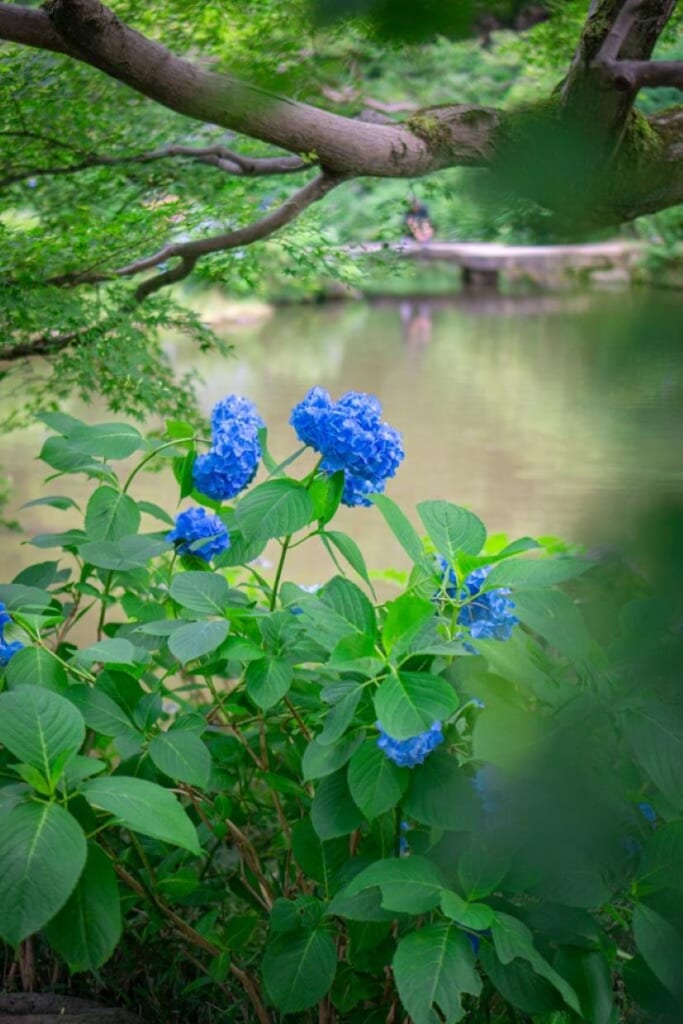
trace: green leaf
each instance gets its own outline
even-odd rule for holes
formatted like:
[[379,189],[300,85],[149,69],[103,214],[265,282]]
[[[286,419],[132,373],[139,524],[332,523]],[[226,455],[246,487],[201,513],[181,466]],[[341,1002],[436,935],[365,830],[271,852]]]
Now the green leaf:
[[347,691],[344,695],[327,714],[323,730],[316,740],[322,745],[328,745],[336,742],[344,733],[353,720],[357,708],[363,693],[363,686],[357,683],[351,683]]
[[394,646],[401,640],[400,649],[405,649],[406,643],[418,633],[426,622],[435,616],[435,608],[432,602],[412,594],[407,593],[387,604],[385,617],[382,628],[382,639],[387,652],[391,652]]
[[653,892],[665,889],[683,889],[683,873],[680,868],[683,863],[683,821],[678,820],[665,823],[646,839],[638,871],[638,884],[639,892]]
[[208,621],[189,623],[174,632],[170,637],[168,642],[170,651],[181,664],[186,664],[207,654],[218,648],[228,635],[230,626],[226,620],[213,620]]
[[65,496],[49,495],[49,496],[37,498],[24,503],[19,507],[22,509],[39,506],[46,506],[56,508],[60,510],[66,510],[70,508],[74,508],[78,509],[79,507],[76,501],[70,497]]
[[582,1008],[582,1018],[593,1024],[615,1024],[615,1002],[612,975],[609,963],[603,951],[593,950],[589,951],[561,948],[555,957],[554,965],[573,987],[577,994]]
[[135,729],[132,722],[126,713],[111,697],[92,686],[78,684],[70,687],[67,693],[68,699],[79,709],[87,726],[98,733],[107,737],[115,737],[127,735],[134,733]]
[[309,743],[304,752],[302,760],[302,774],[304,781],[308,781],[321,778],[331,774],[344,766],[363,741],[362,733],[344,738],[339,742],[332,745],[322,745],[315,739]]
[[110,958],[120,938],[122,927],[120,901],[116,876],[110,860],[95,842],[89,842],[85,867],[73,892],[64,906],[48,925],[46,931],[50,944],[64,959],[72,972],[83,971],[94,971]]
[[525,625],[538,634],[561,653],[575,662],[584,662],[589,653],[590,638],[584,622],[577,607],[568,595],[561,591],[550,589],[524,591],[515,595],[515,616]]
[[441,895],[445,888],[444,883],[435,864],[418,854],[408,857],[395,857],[377,861],[360,872],[340,894],[340,898],[350,898],[369,888],[380,887],[382,894],[382,907],[387,910],[415,914],[423,913],[433,909],[440,904]]
[[154,737],[149,746],[150,757],[158,769],[173,780],[183,782],[204,789],[208,784],[212,766],[211,756],[207,747],[197,735],[190,731],[174,729],[168,732],[161,733]]
[[430,754],[422,765],[417,765],[411,772],[410,787],[403,801],[403,808],[406,815],[424,824],[443,829],[455,831],[471,831],[478,826],[480,813],[477,799],[470,780],[454,758],[444,750],[437,750]]
[[457,708],[458,700],[455,690],[447,681],[440,677],[425,673],[399,671],[388,676],[381,684],[374,697],[375,708],[379,722],[388,734],[398,740],[408,739],[430,728],[434,722],[448,718]]
[[358,632],[368,637],[374,637],[376,630],[376,620],[374,608],[364,593],[353,583],[349,580],[336,575],[323,589],[320,596],[323,604],[333,610],[347,625],[346,633]]
[[440,901],[441,909],[445,915],[464,927],[476,931],[484,931],[490,928],[494,918],[494,912],[488,905],[479,903],[468,903],[460,896],[453,892],[442,892]]
[[325,531],[321,536],[322,538],[332,542],[342,556],[371,589],[373,590],[365,560],[361,550],[352,537],[345,533],[338,531]]
[[266,657],[249,663],[245,676],[247,692],[253,701],[264,710],[270,708],[286,695],[291,685],[293,677],[293,670],[291,664],[282,658]]
[[683,937],[665,918],[650,907],[642,903],[637,905],[634,911],[632,925],[636,946],[651,970],[662,984],[679,1000],[683,1000],[683,978],[681,974],[681,963],[683,963]]
[[305,1010],[319,1002],[327,993],[332,985],[337,967],[337,951],[333,939],[321,929],[310,932],[277,937],[269,942],[262,963],[262,977],[267,994],[277,1009],[283,1013],[293,1013]]
[[309,493],[313,503],[314,513],[314,518],[322,526],[326,525],[334,516],[339,506],[344,488],[344,471],[339,471],[329,476],[324,476],[315,478],[309,488]]
[[348,787],[346,770],[343,768],[333,774],[322,779],[318,786],[312,803],[311,814],[313,826],[320,839],[325,840],[347,835],[362,824],[363,818],[361,813],[352,798]]
[[242,498],[235,509],[237,524],[244,535],[252,541],[282,538],[297,531],[310,523],[314,517],[313,502],[306,488],[296,481],[285,479],[274,479],[266,482],[256,487]]
[[6,680],[8,688],[12,689],[27,685],[31,685],[51,690],[57,693],[62,693],[68,689],[68,678],[65,670],[61,663],[54,655],[44,648],[26,647],[13,655],[6,668]]
[[401,1001],[414,1024],[433,1024],[437,1020],[447,1024],[454,1024],[466,1015],[461,1000],[462,994],[480,995],[482,985],[475,968],[475,957],[467,938],[456,926],[438,922],[404,936],[399,943],[391,965]]
[[437,500],[418,503],[417,509],[424,526],[438,553],[444,557],[450,565],[454,565],[459,553],[477,555],[485,543],[487,530],[481,520],[468,510],[446,501]]
[[143,535],[125,536],[117,541],[93,541],[78,545],[79,553],[86,562],[98,568],[121,572],[144,567],[154,558],[170,549],[169,541]]
[[348,859],[348,840],[344,836],[328,842],[322,842],[316,833],[309,818],[305,818],[297,821],[292,830],[292,851],[297,863],[303,872],[310,878],[324,886],[326,892],[330,890],[332,878]]
[[85,518],[85,528],[89,538],[94,541],[115,541],[127,535],[135,534],[139,528],[141,516],[135,501],[127,495],[107,485],[102,485],[92,495],[87,506]]
[[138,500],[137,505],[139,512],[146,514],[172,527],[175,525],[174,519],[164,509],[152,502],[144,500]]
[[120,776],[89,780],[81,789],[90,806],[109,812],[122,825],[134,831],[188,850],[196,855],[201,852],[195,828],[174,794],[160,786],[142,779]]
[[124,638],[109,638],[97,642],[90,646],[77,651],[74,655],[74,660],[83,665],[91,665],[96,662],[114,664],[131,665],[135,664],[135,649],[132,643]]
[[382,515],[394,536],[413,563],[421,563],[425,557],[424,547],[417,532],[403,512],[391,499],[384,495],[374,494],[370,499]]
[[517,588],[531,588],[551,586],[579,576],[590,569],[594,563],[581,559],[568,557],[548,559],[518,559],[501,562],[495,566],[487,578],[482,589],[486,590],[506,586]]
[[75,449],[84,454],[114,460],[127,458],[144,445],[142,435],[131,424],[110,422],[90,426],[82,425],[69,431],[67,438],[69,444],[73,445]]
[[[230,597],[231,591],[225,578],[217,573],[198,571],[188,571],[177,574],[173,577],[170,588],[171,597],[182,607],[200,614],[222,616],[230,603]],[[243,601],[242,594],[238,592],[239,599]]]
[[683,711],[671,702],[664,704],[651,702],[624,713],[623,718],[624,733],[637,761],[668,800],[678,807],[683,806]]
[[45,442],[39,455],[39,459],[60,473],[76,473],[83,472],[89,475],[97,475],[104,468],[102,463],[95,460],[70,441],[62,437],[49,437]]
[[482,943],[479,954],[482,965],[491,982],[506,1001],[525,1012],[530,1014],[547,1012],[561,1009],[564,1004],[557,990],[547,981],[535,972],[527,961],[519,959],[513,960],[507,964],[502,964],[488,944]]
[[522,922],[509,915],[498,913],[491,927],[493,941],[496,953],[501,963],[505,965],[517,958],[526,960],[537,974],[549,981],[562,997],[565,1003],[579,1015],[581,1011],[577,995],[569,983],[534,949],[532,932]]
[[406,769],[402,769],[389,760],[378,747],[376,740],[367,740],[352,756],[348,766],[348,782],[350,792],[355,802],[365,816],[370,821],[396,806],[399,802],[408,784],[409,774]]
[[13,584],[0,584],[0,601],[5,604],[7,610],[11,612],[39,612],[48,607],[53,599],[51,594],[36,587],[15,583]]
[[473,755],[476,759],[491,763],[506,769],[513,770],[524,764],[538,751],[546,726],[539,716],[517,707],[502,704],[488,707],[477,718],[473,732]]
[[15,947],[25,938],[43,927],[62,907],[74,889],[86,860],[86,840],[81,828],[73,817],[57,804],[29,803],[17,806],[2,816],[0,832],[0,938]]
[[490,847],[481,839],[475,836],[470,846],[463,851],[458,862],[458,878],[468,900],[475,900],[493,893],[499,886],[507,874],[510,866],[509,857],[503,852],[494,846]]
[[66,699],[47,689],[30,685],[23,685],[19,689],[0,694],[0,740],[15,757],[40,771],[44,778],[52,781],[53,770],[58,764],[63,769],[67,760],[77,753],[85,738],[85,724],[79,711]]

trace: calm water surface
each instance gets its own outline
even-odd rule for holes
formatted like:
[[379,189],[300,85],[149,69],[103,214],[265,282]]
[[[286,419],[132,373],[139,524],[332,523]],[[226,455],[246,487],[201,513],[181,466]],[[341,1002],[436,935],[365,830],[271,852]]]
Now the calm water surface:
[[[328,388],[335,397],[347,389],[368,390],[380,397],[388,421],[403,432],[407,459],[387,491],[415,519],[414,503],[425,498],[446,498],[469,507],[485,520],[490,530],[513,536],[555,534],[576,541],[608,536],[612,527],[653,492],[680,494],[683,489],[683,350],[680,345],[683,295],[634,293],[467,299],[450,302],[359,303],[285,309],[247,325],[224,322],[220,298],[209,295],[204,308],[235,346],[235,358],[206,357],[170,338],[166,346],[180,372],[194,367],[203,379],[200,402],[208,413],[214,401],[233,390],[254,399],[269,427],[274,456],[284,458],[296,445],[287,421],[292,407],[313,384]],[[34,460],[46,431],[38,427],[0,439],[0,462],[10,473],[14,494],[9,512],[18,516],[27,534],[72,526],[68,513],[37,507],[18,513],[18,505],[42,494],[72,492],[73,483],[57,480],[44,486],[45,466]],[[342,511],[338,527],[354,534],[375,570],[404,563],[375,509]],[[330,564],[315,542],[294,553],[290,574],[307,583],[329,576]],[[20,544],[20,537],[6,536],[1,563],[5,580],[29,562],[55,556]],[[176,490],[169,476],[146,476],[136,494],[173,506]],[[102,407],[73,405],[70,411],[93,422],[113,418]],[[83,499],[91,487],[76,481]]]

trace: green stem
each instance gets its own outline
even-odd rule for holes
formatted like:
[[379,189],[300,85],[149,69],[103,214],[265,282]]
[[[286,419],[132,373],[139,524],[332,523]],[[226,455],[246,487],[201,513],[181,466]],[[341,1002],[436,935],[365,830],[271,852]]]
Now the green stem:
[[204,439],[194,436],[192,437],[177,439],[167,442],[159,446],[145,456],[135,468],[131,472],[126,480],[122,489],[122,493],[126,494],[135,477],[145,465],[155,458],[158,453],[168,448],[182,444],[193,443],[199,441],[204,441]]
[[286,536],[282,544],[282,548],[275,575],[269,606],[269,611],[274,611],[277,599],[277,595],[284,567],[286,556],[292,538],[291,534]]

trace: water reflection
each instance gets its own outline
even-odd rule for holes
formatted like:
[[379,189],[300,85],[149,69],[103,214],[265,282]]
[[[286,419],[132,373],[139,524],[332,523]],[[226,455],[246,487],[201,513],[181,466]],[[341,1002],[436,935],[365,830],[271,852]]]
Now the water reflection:
[[[372,390],[383,403],[386,419],[404,433],[407,459],[388,491],[411,515],[417,499],[443,497],[473,508],[492,529],[514,535],[555,533],[574,539],[585,539],[599,516],[636,510],[646,491],[679,492],[683,475],[679,454],[683,420],[683,361],[678,334],[683,299],[675,294],[639,294],[518,297],[473,296],[454,301],[416,299],[281,309],[269,317],[236,327],[226,322],[216,295],[205,298],[206,308],[235,346],[236,359],[202,356],[170,338],[167,346],[179,370],[196,369],[206,382],[200,397],[205,410],[231,390],[254,399],[270,428],[275,457],[284,457],[294,448],[294,434],[287,424],[290,409],[314,383],[329,389],[335,397],[347,389]],[[9,468],[15,490],[15,507],[42,492],[43,466],[33,461],[44,431],[39,427],[0,440],[0,462]],[[402,561],[375,510],[344,510],[339,525],[360,540],[374,569]],[[305,545],[294,568],[303,582],[313,582],[329,572],[325,554]],[[38,507],[21,514],[27,533],[68,525],[66,514]],[[33,559],[34,548],[17,552],[13,539],[5,545],[4,576]],[[154,478],[146,482],[147,496],[159,500],[165,486],[173,502],[174,485]],[[109,416],[94,405],[84,410],[75,403],[71,411],[93,422]],[[51,493],[64,492],[64,483],[56,480],[47,487]]]

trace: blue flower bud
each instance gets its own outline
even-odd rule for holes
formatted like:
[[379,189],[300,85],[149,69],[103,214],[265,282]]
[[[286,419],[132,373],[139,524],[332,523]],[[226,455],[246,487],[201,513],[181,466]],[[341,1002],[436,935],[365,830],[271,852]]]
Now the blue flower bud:
[[[167,540],[174,543],[179,554],[192,554],[198,556],[207,562],[227,549],[230,545],[229,535],[225,525],[219,517],[202,507],[197,506],[179,513],[176,519],[174,530],[167,535]],[[203,538],[207,538],[206,542],[193,547],[195,542]]]

